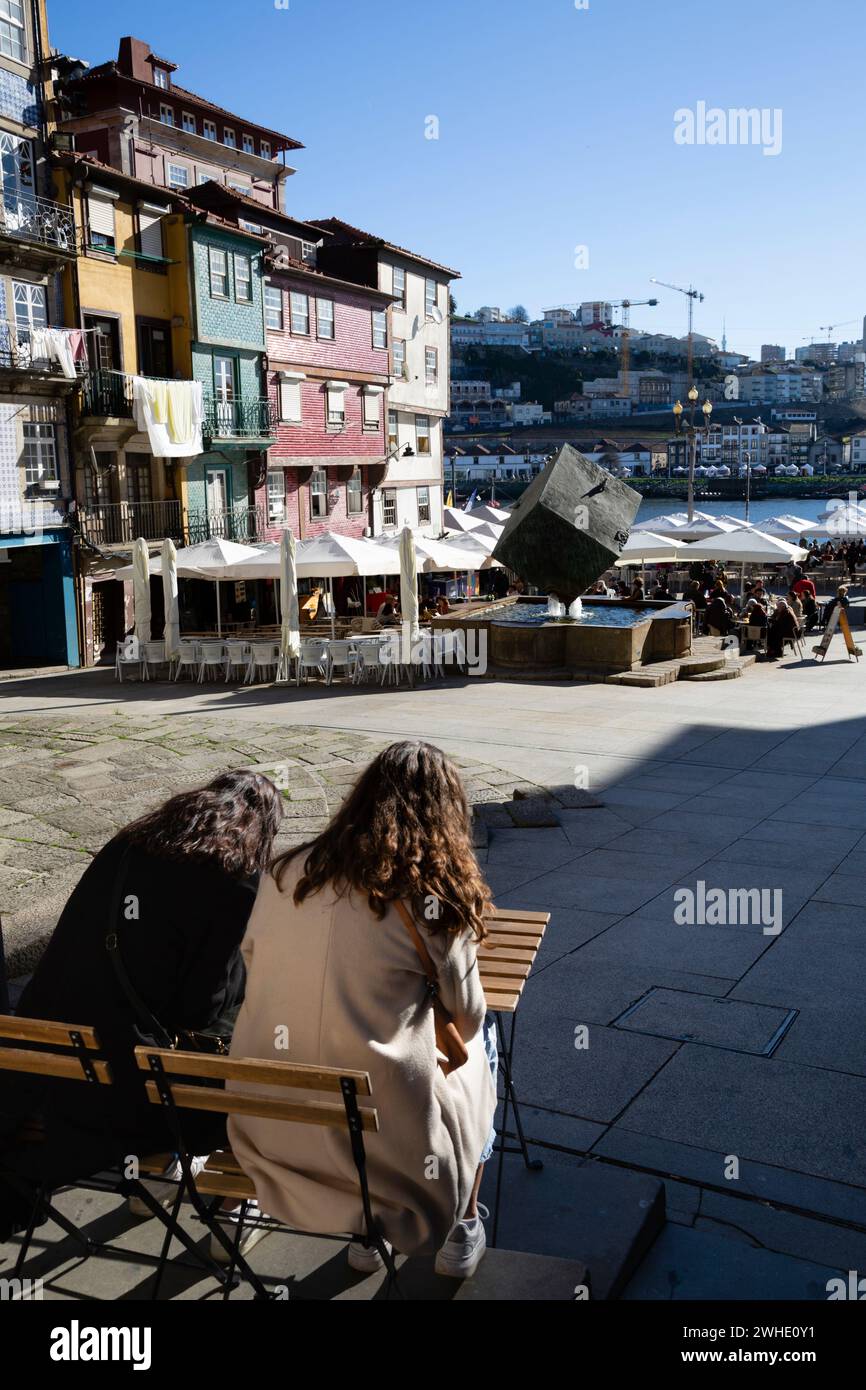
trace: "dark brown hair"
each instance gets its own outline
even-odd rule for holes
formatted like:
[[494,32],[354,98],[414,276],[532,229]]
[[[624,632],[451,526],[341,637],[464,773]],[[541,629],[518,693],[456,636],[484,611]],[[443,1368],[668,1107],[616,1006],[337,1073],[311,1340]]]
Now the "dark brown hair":
[[279,885],[287,867],[298,855],[304,855],[303,871],[292,894],[297,905],[329,883],[341,898],[353,889],[366,896],[371,911],[381,920],[390,902],[401,898],[430,932],[470,933],[478,940],[484,939],[483,915],[491,898],[472,847],[469,808],[457,769],[441,750],[423,741],[406,741],[393,744],[370,762],[325,830],[312,842],[292,850],[277,859],[273,871]]
[[119,837],[156,855],[175,860],[214,862],[229,876],[241,878],[266,870],[271,864],[273,842],[283,815],[282,798],[273,783],[261,774],[245,771],[234,771],[220,775],[205,787],[177,795],[125,828]]

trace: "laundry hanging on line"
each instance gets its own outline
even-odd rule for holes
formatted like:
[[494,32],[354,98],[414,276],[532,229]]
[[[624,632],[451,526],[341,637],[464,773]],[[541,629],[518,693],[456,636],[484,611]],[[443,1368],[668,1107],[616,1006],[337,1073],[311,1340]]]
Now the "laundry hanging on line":
[[191,457],[203,452],[202,430],[203,418],[203,390],[201,382],[166,380],[133,376],[132,381],[135,422],[140,430],[147,433],[153,457]]
[[84,340],[82,331],[61,328],[35,327],[30,330],[30,350],[31,360],[45,359],[59,364],[65,378],[75,380],[77,376],[76,363],[85,359]]

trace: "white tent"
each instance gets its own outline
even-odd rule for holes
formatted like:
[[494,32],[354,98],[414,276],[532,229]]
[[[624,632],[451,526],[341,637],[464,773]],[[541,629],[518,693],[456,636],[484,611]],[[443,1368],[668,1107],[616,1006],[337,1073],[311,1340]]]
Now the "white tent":
[[650,562],[661,563],[673,563],[685,552],[691,552],[691,546],[671,536],[664,536],[648,532],[632,532],[623,548],[616,565],[622,567]]

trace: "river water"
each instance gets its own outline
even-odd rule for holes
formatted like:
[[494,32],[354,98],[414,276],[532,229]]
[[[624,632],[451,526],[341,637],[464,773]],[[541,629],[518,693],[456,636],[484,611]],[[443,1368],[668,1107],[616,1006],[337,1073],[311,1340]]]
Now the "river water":
[[[827,509],[830,499],[823,498],[790,500],[783,497],[777,497],[750,502],[749,521],[759,525],[762,520],[769,520],[776,516],[790,514],[806,520],[816,520],[819,514]],[[659,516],[686,511],[686,502],[677,499],[643,499],[636,520],[642,522]],[[694,509],[714,517],[722,515],[745,518],[745,502],[731,499],[727,501],[696,501]],[[840,493],[840,500],[847,500],[847,494]]]

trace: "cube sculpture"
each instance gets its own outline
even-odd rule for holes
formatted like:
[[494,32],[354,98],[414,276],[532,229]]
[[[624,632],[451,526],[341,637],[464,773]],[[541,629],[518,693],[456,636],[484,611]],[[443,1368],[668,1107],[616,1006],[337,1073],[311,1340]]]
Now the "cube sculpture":
[[493,551],[493,557],[544,594],[554,594],[567,605],[586,591],[619,557],[642,500],[638,493],[586,458],[570,445],[564,445],[518,500]]

